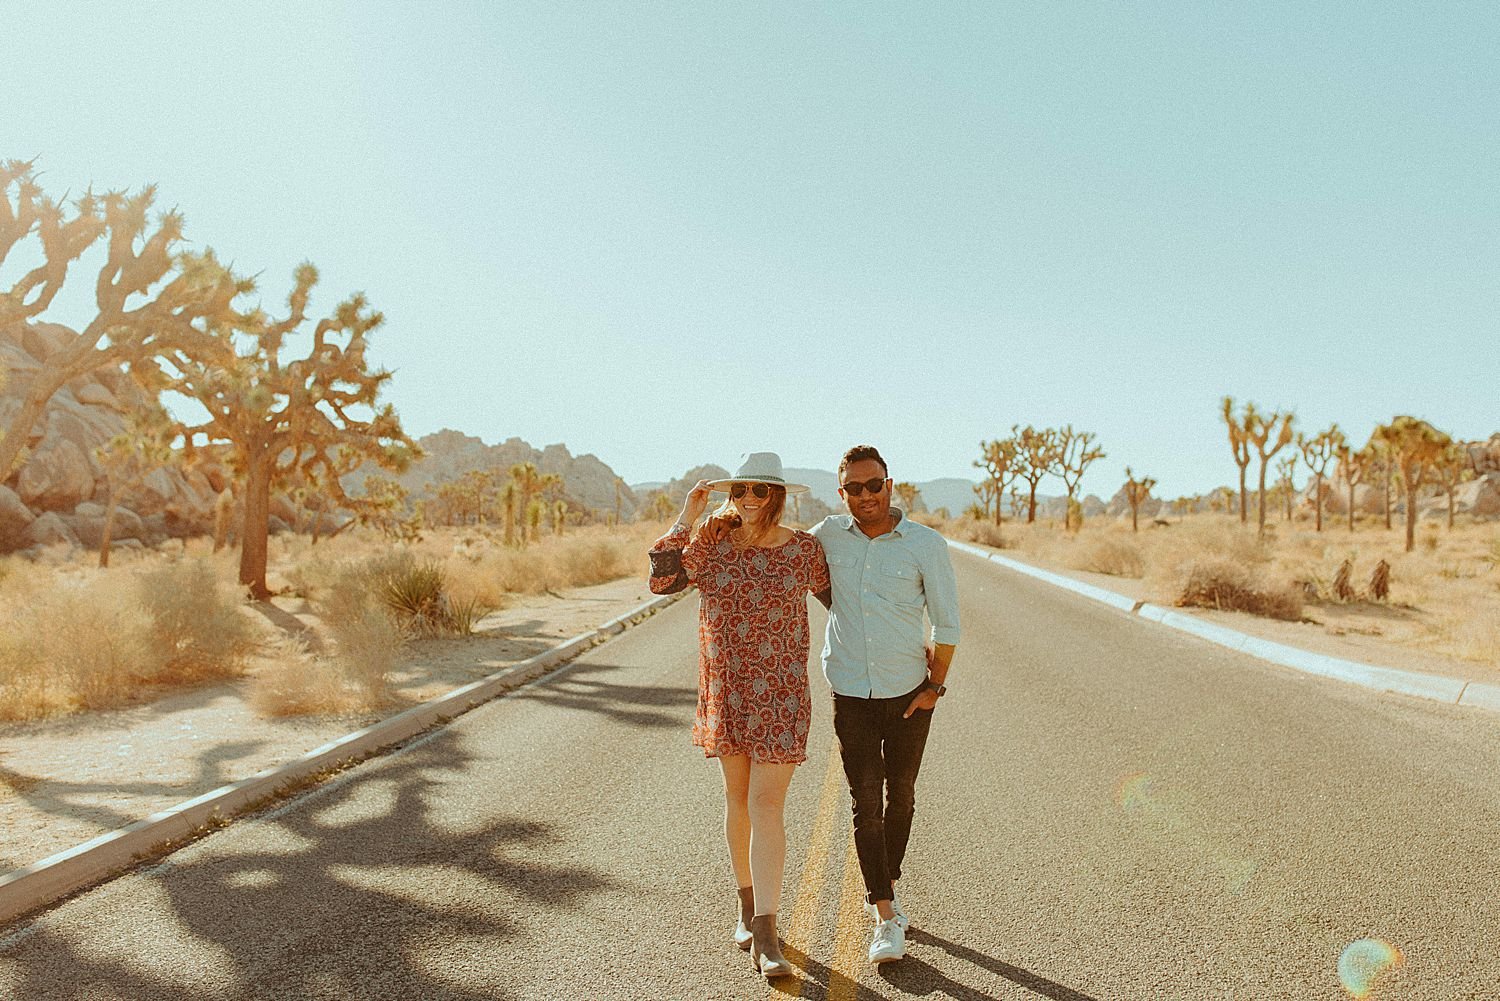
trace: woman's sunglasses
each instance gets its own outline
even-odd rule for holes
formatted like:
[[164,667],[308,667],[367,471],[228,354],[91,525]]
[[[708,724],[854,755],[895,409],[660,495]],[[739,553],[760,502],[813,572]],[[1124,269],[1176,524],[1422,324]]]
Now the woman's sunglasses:
[[863,481],[853,481],[842,484],[842,489],[851,496],[856,497],[860,496],[864,491],[868,491],[872,494],[880,494],[884,488],[886,480],[878,477]]
[[770,496],[773,487],[765,483],[748,484],[744,483],[732,483],[729,489],[731,497],[735,499],[741,499],[749,491],[758,499],[765,499]]

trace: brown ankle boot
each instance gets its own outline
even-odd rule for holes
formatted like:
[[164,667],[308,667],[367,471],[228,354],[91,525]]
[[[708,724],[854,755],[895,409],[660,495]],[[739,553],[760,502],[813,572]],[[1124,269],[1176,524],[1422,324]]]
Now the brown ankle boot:
[[740,915],[733,936],[735,944],[742,950],[749,950],[754,938],[750,929],[754,914],[753,887],[739,887],[738,892],[740,907]]
[[753,939],[751,949],[752,959],[760,973],[767,978],[794,974],[794,969],[781,952],[776,929],[776,915],[755,915],[752,919],[751,928]]

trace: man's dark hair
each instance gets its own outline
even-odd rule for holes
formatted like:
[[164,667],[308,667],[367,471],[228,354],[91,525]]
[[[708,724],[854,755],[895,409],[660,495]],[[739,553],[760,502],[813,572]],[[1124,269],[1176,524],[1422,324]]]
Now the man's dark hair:
[[838,467],[837,474],[841,484],[847,467],[852,463],[868,460],[874,460],[880,464],[885,475],[889,476],[888,468],[885,461],[875,447],[870,445],[856,445],[848,450],[843,456]]

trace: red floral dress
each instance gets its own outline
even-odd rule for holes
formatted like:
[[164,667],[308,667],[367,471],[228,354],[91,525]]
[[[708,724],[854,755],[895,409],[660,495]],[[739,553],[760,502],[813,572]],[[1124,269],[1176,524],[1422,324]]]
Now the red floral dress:
[[[687,528],[659,538],[650,551],[663,557],[681,551],[680,567],[701,592],[699,692],[692,740],[708,757],[746,755],[757,762],[796,763],[803,762],[811,718],[808,672],[809,634],[806,595],[830,588],[828,568],[821,544],[809,533],[796,530],[790,540],[778,547],[737,549],[727,540],[713,546],[700,539],[689,544]],[[670,559],[653,559],[652,591],[662,593],[667,590],[678,572]]]

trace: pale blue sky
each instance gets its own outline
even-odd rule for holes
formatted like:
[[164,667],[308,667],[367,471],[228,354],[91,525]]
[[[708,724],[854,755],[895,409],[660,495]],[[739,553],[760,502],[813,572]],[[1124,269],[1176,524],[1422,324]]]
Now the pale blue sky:
[[294,264],[310,258],[325,277],[315,308],[362,289],[389,318],[371,353],[397,372],[389,394],[413,435],[450,426],[492,441],[513,435],[599,455],[629,481],[670,478],[705,460],[729,465],[746,449],[778,449],[789,465],[831,468],[846,445],[876,442],[900,479],[971,475],[978,442],[1026,422],[1095,429],[1108,453],[1084,481],[1087,491],[1112,494],[1128,465],[1157,477],[1162,495],[1204,491],[1235,475],[1215,409],[1222,394],[1295,408],[1307,426],[1337,421],[1363,439],[1377,420],[1410,411],[1466,438],[1500,430],[1500,70],[1500,9],[1490,3],[798,4],[178,4],[22,6],[0,48],[0,157],[37,157],[49,192],[159,183],[161,204],[185,211],[189,236],[261,277],[265,302],[280,309]]

